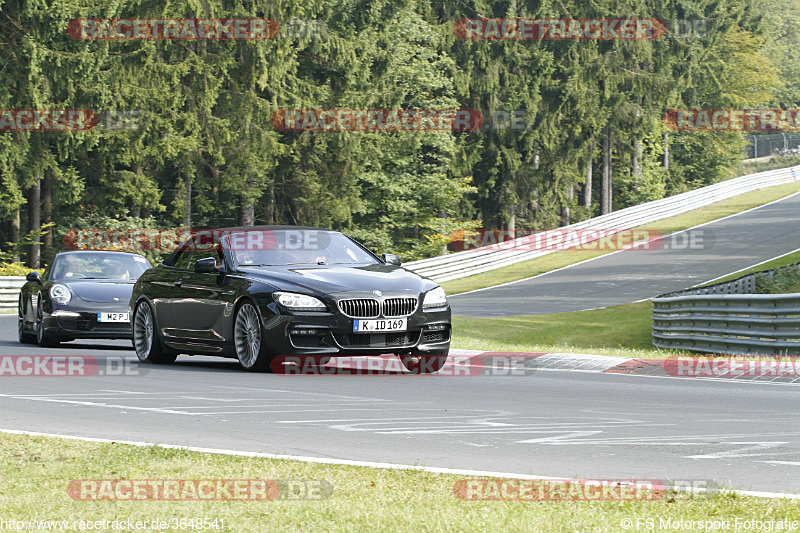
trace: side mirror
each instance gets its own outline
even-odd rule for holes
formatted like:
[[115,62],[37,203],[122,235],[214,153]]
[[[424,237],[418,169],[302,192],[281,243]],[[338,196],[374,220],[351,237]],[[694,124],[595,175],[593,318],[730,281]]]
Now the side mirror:
[[402,265],[400,260],[399,257],[393,254],[388,254],[384,253],[383,255],[382,253],[382,261],[383,259],[384,263],[398,266]]
[[41,278],[40,273],[36,271],[32,271],[26,275],[26,280],[29,282],[35,282],[41,284],[42,282]]
[[224,267],[217,267],[216,259],[212,257],[208,257],[206,258],[200,259],[195,262],[194,269],[194,273],[213,273],[215,274],[224,273]]

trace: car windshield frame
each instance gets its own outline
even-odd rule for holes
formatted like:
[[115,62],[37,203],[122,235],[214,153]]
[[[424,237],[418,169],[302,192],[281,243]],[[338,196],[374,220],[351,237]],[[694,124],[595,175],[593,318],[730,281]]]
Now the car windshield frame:
[[47,281],[60,282],[109,280],[118,281],[134,281],[153,265],[143,256],[138,254],[106,251],[72,252],[57,255],[47,272]]
[[[230,231],[220,238],[223,249],[229,256],[235,268],[262,267],[327,266],[357,266],[382,264],[381,260],[372,252],[357,241],[342,233],[333,230],[311,229],[246,229]],[[301,237],[288,248],[289,236]],[[250,233],[261,233],[260,239],[248,238]]]

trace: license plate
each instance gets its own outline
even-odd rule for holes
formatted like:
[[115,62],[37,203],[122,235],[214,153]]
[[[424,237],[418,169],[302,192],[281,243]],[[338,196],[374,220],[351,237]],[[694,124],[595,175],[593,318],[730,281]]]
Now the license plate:
[[97,322],[129,322],[129,313],[117,313],[97,312]]
[[407,321],[406,317],[401,319],[381,319],[359,320],[354,320],[353,332],[365,333],[380,332],[406,331],[407,327]]

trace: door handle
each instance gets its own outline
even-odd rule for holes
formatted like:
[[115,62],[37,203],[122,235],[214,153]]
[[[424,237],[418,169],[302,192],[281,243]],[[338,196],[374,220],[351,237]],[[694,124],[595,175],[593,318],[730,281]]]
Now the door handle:
[[182,281],[180,280],[174,282],[174,286],[179,287],[183,286],[182,285]]

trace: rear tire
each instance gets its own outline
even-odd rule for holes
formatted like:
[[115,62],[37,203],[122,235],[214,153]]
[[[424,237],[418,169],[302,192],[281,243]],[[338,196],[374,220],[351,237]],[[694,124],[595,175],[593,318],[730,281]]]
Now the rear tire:
[[416,374],[433,373],[441,370],[448,358],[449,349],[426,352],[419,352],[415,351],[412,355],[401,356],[401,361],[405,368],[410,372]]
[[133,325],[133,342],[135,351],[140,362],[154,364],[169,364],[174,362],[177,358],[177,354],[166,352],[163,348],[158,333],[157,325],[151,308],[148,302],[143,301],[139,303],[134,314]]
[[27,344],[35,344],[37,340],[36,335],[29,333],[25,331],[24,317],[23,306],[23,300],[21,295],[20,297],[18,307],[18,338],[20,343]]
[[260,315],[254,305],[246,301],[238,308],[234,323],[234,345],[238,361],[245,370],[259,372],[271,371],[270,365],[272,358],[267,352],[263,337]]

